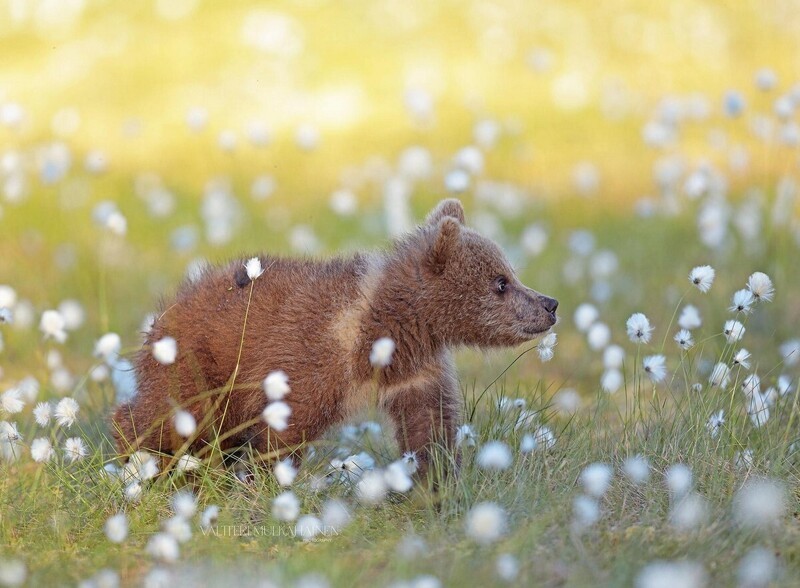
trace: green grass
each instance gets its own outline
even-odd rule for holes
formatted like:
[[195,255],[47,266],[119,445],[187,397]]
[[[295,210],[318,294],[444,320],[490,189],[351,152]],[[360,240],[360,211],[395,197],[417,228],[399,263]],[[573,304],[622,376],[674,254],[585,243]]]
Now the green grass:
[[[17,100],[28,115],[18,131],[0,125],[0,155],[19,153],[29,192],[19,204],[0,200],[0,284],[8,284],[35,310],[32,326],[1,325],[0,394],[28,375],[40,382],[39,401],[71,395],[81,403],[79,421],[68,430],[37,427],[29,405],[18,415],[0,415],[19,424],[22,459],[0,463],[0,585],[6,560],[24,561],[30,586],[75,585],[106,568],[118,573],[124,586],[137,585],[156,567],[172,573],[171,586],[255,585],[266,577],[286,586],[313,572],[336,586],[381,586],[430,574],[447,586],[498,585],[497,556],[510,553],[520,562],[516,586],[628,586],[653,560],[692,560],[703,565],[711,586],[735,585],[741,560],[753,547],[766,547],[777,559],[776,586],[800,584],[800,481],[798,367],[783,360],[778,345],[797,336],[800,321],[797,205],[781,225],[771,218],[779,179],[797,177],[797,148],[752,138],[752,116],[771,113],[774,100],[796,80],[797,16],[785,2],[704,3],[577,2],[507,3],[497,7],[405,2],[402,14],[391,15],[391,3],[271,3],[302,27],[306,53],[288,62],[268,56],[242,43],[241,28],[254,3],[202,3],[193,16],[177,23],[156,19],[148,3],[92,2],[73,30],[63,34],[0,18],[0,81],[0,104]],[[497,145],[486,149],[482,178],[510,183],[520,193],[521,210],[507,215],[469,190],[462,197],[471,223],[490,216],[524,283],[560,300],[559,342],[553,361],[542,364],[534,352],[458,350],[460,387],[479,443],[503,439],[515,455],[511,468],[488,473],[475,465],[476,448],[464,449],[459,476],[431,490],[423,483],[376,506],[359,505],[347,483],[316,491],[310,482],[327,471],[329,458],[367,450],[383,466],[399,457],[389,435],[341,443],[336,430],[316,444],[293,486],[304,514],[318,514],[328,498],[339,497],[352,507],[353,521],[337,534],[305,542],[271,516],[273,498],[281,491],[269,471],[256,468],[252,484],[241,484],[230,469],[207,463],[194,473],[163,475],[146,485],[140,503],[126,503],[118,484],[100,472],[114,457],[106,423],[115,396],[110,382],[90,379],[93,344],[104,332],[120,333],[125,354],[137,350],[142,319],[175,290],[192,259],[219,261],[259,251],[291,253],[290,230],[300,223],[313,228],[324,256],[358,248],[385,247],[384,186],[405,147],[420,144],[431,151],[435,173],[411,185],[411,214],[420,219],[444,193],[442,180],[456,151],[473,141],[473,124],[488,117],[502,129]],[[682,197],[684,176],[704,162],[716,166],[728,179],[733,212],[754,188],[762,193],[763,229],[752,243],[732,231],[724,246],[712,251],[699,243],[696,217],[703,203]],[[215,533],[203,532],[196,523],[175,564],[160,564],[145,552],[147,543],[171,514],[170,497],[185,487],[221,511]],[[766,389],[785,373],[795,390],[777,401],[765,426],[753,427],[739,386],[749,370],[736,369],[724,390],[706,385],[712,365],[744,345]],[[706,120],[681,123],[678,143],[660,151],[642,147],[641,131],[665,95],[683,97],[700,91],[713,111]],[[599,390],[604,358],[573,325],[574,309],[594,300],[612,340],[625,348],[625,387],[612,395]],[[763,475],[784,485],[788,505],[775,525],[758,531],[737,523],[733,498],[744,484]],[[776,283],[775,301],[757,306],[740,346],[727,345],[721,332],[730,298],[753,271],[766,271]],[[207,242],[200,211],[205,186],[217,177],[226,177],[241,208],[241,222],[223,247]],[[82,117],[78,132],[57,138],[70,148],[73,164],[64,180],[52,186],[38,180],[39,147],[55,138],[50,123],[60,108],[75,107]],[[692,468],[695,490],[707,501],[708,517],[693,530],[679,530],[670,521],[672,502],[663,475],[676,462]],[[645,194],[659,195],[653,180],[653,164],[664,155],[681,156],[687,168],[676,188],[680,213],[641,219],[630,206]],[[580,533],[573,526],[574,500],[582,494],[581,471],[595,461],[614,466],[614,482],[600,501],[601,520]],[[517,451],[525,430],[515,428],[516,412],[498,409],[499,398],[525,398],[536,419],[555,433],[554,447],[523,456]],[[80,301],[86,321],[61,345],[43,339],[36,327],[41,312],[67,299]],[[465,533],[465,516],[475,504],[496,501],[508,515],[503,538],[483,547]],[[135,189],[137,178],[155,172],[175,197],[175,210],[165,218],[153,218]],[[620,267],[608,277],[592,277],[593,258],[573,254],[568,241],[577,229],[591,230],[598,250],[614,252]],[[703,317],[695,348],[683,354],[673,343],[676,313],[686,302],[697,306]],[[409,86],[427,87],[436,102],[436,124],[427,128],[413,123],[402,102]],[[92,210],[102,200],[114,200],[129,223],[124,239],[92,223]],[[563,76],[576,76],[586,83],[588,102],[573,110],[560,103],[553,91]],[[580,160],[596,164],[602,182],[594,197],[576,196],[571,174]],[[638,350],[625,336],[625,321],[633,312],[644,312],[656,327],[652,341]],[[327,206],[329,194],[344,185],[353,189],[360,207],[352,218],[337,217]],[[521,252],[520,235],[532,222],[545,225],[549,244],[537,258]],[[729,87],[743,90],[749,106],[744,117],[729,120],[719,112],[720,97]],[[624,459],[639,454],[650,460],[650,481],[636,486],[620,472]],[[718,270],[711,293],[701,294],[686,281],[690,268],[707,262]],[[667,356],[667,381],[653,386],[642,376],[642,357],[659,353]],[[121,510],[128,516],[131,531],[123,544],[112,544],[103,533],[106,519]],[[303,153],[294,143],[295,128],[304,121],[315,124],[323,137],[319,149]],[[43,435],[57,444],[58,458],[44,466],[30,460],[29,443]],[[268,123],[273,139],[265,150],[248,144],[244,127],[253,119]],[[67,436],[84,438],[89,455],[75,464],[64,464],[60,448]],[[260,174],[272,174],[279,188],[266,202],[249,198],[251,181]],[[779,90],[763,93],[752,88],[753,74],[764,65],[778,72]],[[209,125],[197,135],[185,128],[186,110],[198,104],[209,109]],[[172,231],[188,225],[199,231],[198,243],[185,252],[170,247]],[[532,72],[525,59],[536,47],[550,50],[555,66],[547,72]],[[94,176],[81,165],[91,148],[108,154],[109,171]],[[751,167],[738,175],[726,163],[735,144],[747,147]],[[52,384],[54,350],[74,378],[65,391]],[[622,88],[624,108],[619,117],[605,115],[609,88]],[[573,388],[583,403],[574,415],[559,410],[559,394]],[[220,151],[216,138],[222,129],[235,130],[240,141],[233,154]],[[715,438],[705,429],[708,417],[724,408],[727,422]],[[340,90],[355,100],[338,112],[327,99]],[[511,57],[497,60],[504,30],[514,42]],[[608,300],[595,301],[598,282],[611,288]],[[724,148],[709,145],[711,133],[725,134]],[[488,30],[501,38],[486,45],[480,36]],[[574,280],[565,271],[576,265],[583,269]]]
[[[762,268],[776,280],[776,301],[759,306],[747,322],[743,344],[754,353],[756,368],[767,388],[781,372],[790,374],[797,386],[797,372],[782,365],[776,345],[797,333],[788,317],[797,316],[797,276],[789,269],[793,246],[788,240],[771,241],[760,254],[740,244],[723,253],[709,253],[695,243],[694,230],[686,220],[641,219],[598,211],[592,222],[570,222],[560,213],[572,207],[584,214],[591,203],[569,201],[557,212],[550,206],[506,224],[509,243],[529,218],[549,221],[553,240],[543,256],[520,266],[523,281],[560,299],[563,316],[555,359],[544,365],[529,352],[508,368],[521,350],[485,353],[465,349],[458,356],[461,385],[481,443],[495,438],[507,441],[516,455],[511,469],[489,474],[474,465],[474,450],[466,450],[459,478],[434,492],[420,486],[377,507],[355,506],[353,522],[338,535],[307,542],[292,536],[293,526],[271,518],[271,501],[279,491],[269,472],[258,471],[253,485],[241,485],[225,467],[209,467],[187,476],[168,475],[147,486],[139,504],[126,504],[119,488],[99,475],[103,463],[113,459],[105,420],[114,397],[110,384],[88,380],[93,341],[108,329],[122,333],[126,349],[135,350],[140,319],[155,303],[147,284],[154,282],[167,293],[180,276],[186,259],[162,255],[162,233],[133,231],[121,249],[132,248],[119,266],[99,260],[95,244],[109,238],[90,226],[86,213],[65,213],[73,230],[43,214],[36,199],[8,212],[5,222],[48,237],[38,256],[73,235],[82,261],[64,274],[46,263],[38,273],[18,268],[10,282],[42,310],[68,295],[84,302],[88,322],[62,346],[42,341],[38,332],[4,328],[5,387],[29,373],[43,383],[40,398],[59,397],[50,384],[45,351],[58,347],[76,379],[73,395],[82,403],[80,421],[69,433],[84,436],[91,448],[89,457],[75,464],[34,465],[26,454],[18,463],[0,464],[0,558],[19,557],[29,567],[31,585],[71,585],[108,567],[119,572],[124,584],[137,585],[156,563],[144,552],[148,539],[171,514],[168,501],[177,488],[192,488],[203,507],[214,503],[222,508],[217,534],[206,535],[193,523],[194,537],[181,547],[181,559],[168,567],[184,585],[211,585],[231,576],[244,585],[266,576],[288,583],[315,571],[337,586],[380,585],[429,573],[449,586],[501,584],[494,565],[498,556],[509,552],[519,559],[518,585],[629,585],[648,561],[689,558],[703,563],[714,585],[734,584],[740,559],[755,545],[778,553],[783,572],[778,584],[789,586],[800,580],[797,513],[800,508],[798,456],[791,447],[798,439],[797,393],[781,398],[765,428],[751,426],[739,385],[746,372],[737,372],[729,388],[691,392],[692,382],[706,383],[710,363],[733,352],[720,333],[730,293],[743,285],[750,272]],[[574,328],[570,315],[578,303],[590,299],[590,279],[567,284],[561,266],[570,256],[566,242],[571,226],[591,226],[600,248],[614,249],[621,261],[611,301],[600,305],[602,319],[612,327],[613,341],[626,347],[626,388],[611,396],[597,390],[603,360]],[[733,518],[732,496],[746,480],[762,475],[781,480],[790,491],[788,510],[777,527],[758,532],[740,527]],[[669,522],[670,501],[662,473],[675,462],[691,466],[697,491],[709,502],[708,520],[692,531],[675,530]],[[581,494],[579,474],[591,462],[614,465],[615,481],[601,501],[602,519],[580,535],[571,529],[574,499]],[[555,447],[522,458],[517,451],[521,432],[513,430],[514,414],[497,411],[498,397],[522,397],[556,435]],[[465,534],[465,513],[481,501],[497,502],[508,512],[508,533],[494,545],[479,546]],[[304,464],[295,487],[304,513],[316,513],[331,494],[357,504],[346,486],[316,494],[307,487],[308,481],[325,470],[335,433],[318,446],[319,457]],[[705,319],[694,349],[682,355],[670,339],[677,327],[670,322],[680,300],[697,305]],[[634,311],[644,311],[656,326],[653,341],[639,352],[624,336],[624,321]],[[641,356],[663,351],[669,366],[668,384],[651,385],[641,378]],[[641,453],[652,465],[651,482],[637,488],[619,473],[623,459]],[[706,260],[716,266],[718,276],[709,295],[694,290],[685,278],[691,266]],[[122,545],[112,545],[103,534],[104,520],[121,509],[130,517],[130,535]],[[318,223],[327,222],[326,248],[333,251],[354,238],[352,223],[319,217]],[[577,388],[584,402],[576,415],[559,414],[553,397],[564,388]],[[29,406],[16,420],[26,443],[48,432],[34,425]],[[246,229],[231,250],[261,250],[262,235]],[[380,441],[365,446],[384,465],[397,457],[396,448]],[[704,428],[709,416],[725,408],[727,423],[716,440]],[[400,544],[412,534],[425,541],[425,548],[407,558],[399,555]],[[752,464],[737,468],[737,452],[752,450]],[[363,233],[355,238],[377,245],[383,240]],[[50,436],[63,442],[65,432],[51,431]]]
[[[798,579],[798,527],[790,517],[774,528],[759,532],[739,527],[732,517],[731,497],[745,479],[760,473],[788,481],[792,490],[790,511],[797,511],[797,462],[787,449],[786,438],[795,435],[797,406],[779,405],[780,414],[794,415],[794,425],[782,417],[754,433],[746,417],[734,416],[715,440],[704,431],[710,409],[728,401],[726,393],[681,394],[661,400],[671,408],[663,408],[643,387],[625,410],[603,395],[590,408],[571,418],[556,416],[544,393],[531,396],[528,403],[555,432],[558,440],[553,449],[516,458],[512,469],[490,474],[473,465],[474,449],[466,450],[459,479],[433,492],[420,488],[377,507],[358,507],[353,522],[338,535],[306,543],[292,536],[292,526],[271,519],[271,499],[278,491],[272,476],[260,470],[250,486],[236,481],[230,471],[219,468],[202,469],[195,475],[164,477],[151,484],[138,505],[125,504],[116,488],[97,474],[103,462],[99,452],[73,466],[39,466],[28,463],[6,468],[2,489],[4,555],[20,555],[32,567],[32,584],[70,584],[106,566],[119,571],[126,582],[136,580],[148,567],[148,557],[141,555],[148,538],[170,514],[169,498],[177,488],[190,487],[203,504],[219,504],[223,509],[214,535],[195,529],[195,535],[183,548],[177,574],[186,583],[231,575],[246,584],[262,577],[293,578],[311,571],[320,572],[336,585],[373,585],[429,573],[452,585],[488,585],[498,582],[494,560],[499,553],[514,553],[520,560],[519,584],[629,584],[647,560],[690,557],[705,563],[716,585],[734,583],[737,562],[753,545],[764,545],[778,553],[787,570],[782,585],[792,585]],[[598,460],[618,467],[625,458],[638,453],[648,458],[652,466],[652,481],[639,487],[618,475],[602,502],[603,520],[583,534],[571,531],[572,501],[581,492],[576,486],[582,467]],[[661,478],[666,467],[679,461],[692,467],[696,489],[710,501],[709,520],[694,531],[678,531],[668,524],[670,498]],[[508,534],[494,546],[480,547],[464,535],[464,515],[473,504],[486,500],[500,503],[510,516]],[[516,445],[515,411],[499,411],[493,393],[476,413],[479,441],[503,438]],[[295,486],[305,512],[318,512],[324,497],[342,495],[349,501],[347,488],[335,486],[320,495],[304,487],[310,476],[325,470],[319,459],[304,467]],[[132,532],[123,545],[111,545],[102,532],[105,519],[121,509],[128,514]],[[398,556],[398,544],[412,532],[422,538],[428,547],[409,559]],[[753,466],[736,469],[734,455],[746,446],[753,450]]]

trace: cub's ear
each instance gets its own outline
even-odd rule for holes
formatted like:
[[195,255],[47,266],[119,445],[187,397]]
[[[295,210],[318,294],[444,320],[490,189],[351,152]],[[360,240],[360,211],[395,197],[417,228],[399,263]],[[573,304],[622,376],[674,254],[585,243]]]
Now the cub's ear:
[[448,217],[455,219],[461,225],[465,225],[465,215],[463,207],[460,201],[456,199],[451,198],[442,200],[426,217],[425,224],[432,225],[438,224],[443,218]]
[[460,237],[461,225],[458,220],[449,216],[444,216],[439,222],[436,228],[433,243],[428,254],[429,262],[434,271],[438,273],[442,271],[448,262],[457,252],[457,248]]

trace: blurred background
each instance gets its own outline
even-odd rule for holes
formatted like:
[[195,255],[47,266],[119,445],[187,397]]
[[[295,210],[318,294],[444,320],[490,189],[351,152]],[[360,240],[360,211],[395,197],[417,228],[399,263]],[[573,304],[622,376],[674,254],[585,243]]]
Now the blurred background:
[[[560,298],[566,318],[582,300],[620,314],[607,320],[619,333],[625,317],[655,294],[671,306],[651,311],[666,324],[685,283],[686,271],[696,263],[732,264],[752,256],[729,280],[737,285],[752,269],[768,269],[777,281],[792,274],[783,264],[800,243],[795,200],[800,136],[800,4],[796,0],[539,2],[535,1],[370,1],[215,2],[195,0],[4,0],[0,14],[0,283],[13,284],[16,324],[23,332],[45,308],[64,306],[74,322],[78,347],[85,352],[104,331],[117,330],[132,348],[143,319],[182,276],[203,264],[258,250],[321,254],[378,244],[412,226],[441,196],[461,196],[473,225],[501,242],[531,286]],[[13,334],[12,358],[33,351],[37,338]],[[587,347],[578,337],[575,353]]]

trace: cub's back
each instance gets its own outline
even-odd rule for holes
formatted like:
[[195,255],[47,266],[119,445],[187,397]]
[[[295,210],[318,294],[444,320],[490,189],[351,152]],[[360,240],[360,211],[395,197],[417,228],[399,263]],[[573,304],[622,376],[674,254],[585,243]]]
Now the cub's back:
[[[189,361],[202,371],[208,385],[219,385],[227,380],[233,370],[242,347],[241,368],[243,377],[250,371],[255,379],[264,369],[277,369],[284,363],[294,363],[302,356],[308,364],[325,361],[327,355],[336,352],[334,341],[330,341],[330,323],[348,306],[359,303],[361,278],[367,270],[368,263],[364,256],[358,255],[351,258],[321,261],[277,258],[266,256],[260,258],[264,273],[256,279],[241,286],[237,284],[237,274],[241,278],[242,259],[207,269],[195,280],[183,283],[174,300],[164,305],[147,336],[143,355],[149,356],[148,347],[165,336],[174,337],[178,344],[178,362]],[[246,335],[242,344],[245,313],[247,317]],[[146,362],[155,361],[148,356]]]

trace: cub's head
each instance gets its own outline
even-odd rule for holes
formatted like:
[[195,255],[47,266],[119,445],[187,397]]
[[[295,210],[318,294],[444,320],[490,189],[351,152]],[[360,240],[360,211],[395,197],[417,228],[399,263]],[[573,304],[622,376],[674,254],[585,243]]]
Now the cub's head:
[[448,199],[441,202],[428,216],[420,232],[422,261],[421,269],[425,277],[425,305],[432,330],[449,343],[487,347],[496,346],[516,346],[549,330],[557,322],[556,311],[559,302],[522,284],[501,249],[491,240],[464,226],[464,211],[459,200]]

